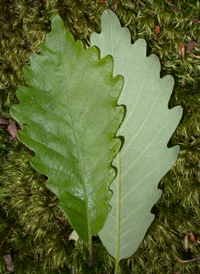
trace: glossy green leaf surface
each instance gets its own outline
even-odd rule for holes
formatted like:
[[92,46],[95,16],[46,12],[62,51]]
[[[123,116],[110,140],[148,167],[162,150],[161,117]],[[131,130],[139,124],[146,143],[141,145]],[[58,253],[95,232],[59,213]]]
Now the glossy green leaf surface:
[[24,73],[28,83],[28,87],[20,87],[17,92],[20,103],[11,107],[11,114],[22,126],[24,130],[18,131],[18,139],[35,152],[35,156],[31,159],[32,166],[41,173],[48,176],[47,187],[58,196],[60,208],[64,211],[73,227],[81,238],[87,241],[91,241],[91,236],[98,233],[102,229],[109,212],[109,200],[111,196],[109,186],[116,174],[111,164],[119,149],[121,144],[119,139],[114,137],[123,118],[124,108],[116,104],[123,85],[123,78],[119,76],[113,78],[113,59],[109,56],[99,60],[99,50],[94,47],[85,50],[82,42],[74,40],[71,34],[66,31],[63,21],[56,12],[52,18],[52,31],[46,36],[46,43],[41,46],[41,55],[33,54],[30,59],[31,65],[24,68]]
[[146,56],[146,41],[141,39],[137,40],[132,46],[129,30],[126,28],[121,28],[119,20],[113,12],[109,11],[105,11],[102,16],[102,30],[100,34],[93,33],[91,37],[91,45],[95,45],[99,47],[101,54],[101,58],[107,55],[112,55],[114,60],[114,75],[119,74],[124,76],[124,86],[121,94],[118,103],[126,106],[126,115],[122,124],[119,129],[118,134],[124,137],[125,142],[120,152],[115,159],[114,164],[117,168],[118,174],[116,178],[111,185],[113,196],[110,203],[112,209],[110,214],[103,229],[99,234],[103,243],[109,252],[117,261],[130,256],[135,252],[143,239],[147,230],[154,218],[154,215],[150,213],[153,206],[159,199],[161,192],[157,187],[160,180],[169,170],[176,161],[179,150],[178,146],[167,148],[167,144],[171,136],[175,130],[180,120],[182,113],[181,107],[176,107],[172,109],[168,109],[168,103],[172,92],[174,81],[170,75],[160,79],[160,63],[158,58],[154,55]]

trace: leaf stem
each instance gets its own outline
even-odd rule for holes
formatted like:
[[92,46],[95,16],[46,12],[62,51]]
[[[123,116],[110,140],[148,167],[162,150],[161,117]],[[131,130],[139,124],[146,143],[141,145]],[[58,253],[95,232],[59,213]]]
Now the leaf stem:
[[93,254],[92,241],[92,237],[90,237],[89,242],[89,261],[88,266],[91,267],[93,266]]
[[115,268],[115,273],[113,274],[118,274],[118,271],[119,261],[116,261]]

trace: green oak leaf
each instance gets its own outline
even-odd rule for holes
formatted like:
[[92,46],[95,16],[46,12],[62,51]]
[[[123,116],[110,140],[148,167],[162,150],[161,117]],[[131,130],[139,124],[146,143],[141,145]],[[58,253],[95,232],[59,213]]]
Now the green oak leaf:
[[99,47],[101,58],[107,55],[112,55],[114,60],[114,74],[124,75],[124,86],[121,94],[118,103],[126,106],[126,116],[117,134],[123,136],[125,141],[121,150],[115,159],[114,164],[117,168],[118,172],[116,179],[112,182],[111,187],[113,194],[110,204],[112,209],[104,227],[99,235],[103,243],[111,255],[116,258],[116,268],[115,273],[117,273],[118,262],[122,259],[131,256],[137,249],[144,237],[147,230],[154,218],[151,209],[161,195],[161,191],[157,187],[158,183],[161,179],[169,170],[176,161],[179,150],[178,146],[168,148],[167,144],[171,136],[179,123],[182,113],[181,107],[176,107],[172,109],[168,109],[168,102],[172,92],[174,81],[170,75],[160,79],[160,63],[158,58],[154,55],[146,56],[146,42],[142,39],[138,39],[132,46],[131,42],[130,31],[126,28],[121,28],[119,20],[113,12],[109,11],[104,11],[102,18],[102,30],[100,34],[93,33],[91,37],[91,45]]
[[117,101],[123,85],[123,80],[121,76],[112,77],[113,67],[112,57],[108,56],[99,60],[99,50],[94,47],[85,49],[81,41],[74,41],[72,35],[66,31],[64,24],[57,12],[52,16],[52,31],[46,36],[46,43],[41,45],[41,55],[33,54],[30,59],[31,65],[24,67],[24,73],[28,83],[28,87],[19,87],[17,93],[20,103],[11,108],[11,114],[22,126],[24,130],[18,131],[18,139],[35,152],[35,156],[31,160],[31,165],[38,171],[48,177],[46,186],[59,197],[59,205],[68,218],[71,224],[81,238],[90,243],[92,235],[97,234],[102,228],[109,213],[109,201],[111,197],[109,186],[116,173],[111,164],[121,145],[120,139],[114,136],[123,118],[124,110],[122,106],[117,106]]

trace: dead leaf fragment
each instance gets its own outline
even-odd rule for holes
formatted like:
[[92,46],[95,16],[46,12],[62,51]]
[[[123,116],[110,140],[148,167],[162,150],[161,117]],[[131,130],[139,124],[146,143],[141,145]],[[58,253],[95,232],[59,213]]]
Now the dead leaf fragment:
[[190,235],[190,240],[194,243],[198,242],[196,241],[196,237],[194,233],[192,232],[188,235]]
[[182,55],[184,63],[185,61],[185,48],[184,44],[182,44],[180,49],[179,54]]
[[196,23],[200,23],[200,21],[196,19],[191,19],[192,22]]
[[10,125],[8,125],[7,129],[11,135],[10,140],[13,140],[17,138],[17,129],[16,125],[14,121],[11,121]]
[[12,259],[10,254],[8,254],[4,256],[3,257],[6,263],[7,269],[9,271],[14,272],[13,264],[12,263]]
[[193,52],[194,48],[199,46],[199,43],[198,43],[194,41],[189,41],[187,45],[188,46],[188,50],[192,52]]
[[146,4],[141,4],[140,8],[143,9],[146,7]]
[[0,119],[0,125],[8,125],[9,124],[8,120],[1,118]]
[[179,8],[175,6],[171,6],[172,9],[176,11],[180,10],[179,9]]
[[161,26],[156,26],[155,33],[158,34],[159,34],[161,30],[160,27]]

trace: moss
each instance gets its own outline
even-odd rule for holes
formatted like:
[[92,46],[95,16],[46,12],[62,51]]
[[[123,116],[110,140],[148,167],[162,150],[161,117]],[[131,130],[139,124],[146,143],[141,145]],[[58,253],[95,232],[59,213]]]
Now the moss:
[[[0,109],[2,117],[10,119],[9,107],[17,101],[15,93],[18,86],[26,84],[21,68],[28,63],[31,53],[39,53],[39,45],[45,41],[45,36],[50,30],[50,20],[52,12],[58,10],[66,25],[76,39],[82,39],[89,45],[89,37],[93,31],[100,32],[100,17],[103,10],[109,8],[117,14],[122,24],[130,29],[133,43],[137,38],[145,38],[148,44],[148,54],[154,53],[159,57],[162,65],[161,75],[172,74],[175,79],[174,91],[169,104],[171,108],[179,103],[183,108],[183,117],[181,122],[168,145],[180,144],[180,155],[175,165],[162,180],[159,185],[163,192],[162,196],[153,209],[156,216],[137,252],[130,258],[121,261],[120,265],[121,273],[196,273],[200,270],[198,262],[184,264],[179,262],[176,256],[186,259],[194,258],[200,254],[199,241],[199,218],[200,214],[199,205],[200,184],[199,163],[199,147],[200,141],[199,132],[200,116],[199,112],[200,90],[200,61],[188,51],[188,42],[193,41],[200,43],[199,31],[200,25],[199,1],[195,0],[187,1],[164,1],[156,0],[142,1],[116,0],[106,1],[94,0],[90,1],[82,0],[18,0],[10,1],[6,0],[0,2],[0,39],[1,43],[0,52]],[[45,176],[35,172],[28,162],[34,154],[16,140],[10,141],[8,133],[2,125],[0,129],[0,161],[1,167],[0,182],[0,247],[0,272],[4,274],[8,273],[3,256],[11,253],[16,274],[31,273],[37,274],[44,273],[72,273],[73,269],[75,273],[113,273],[114,261],[102,245],[98,237],[94,237],[94,268],[88,268],[88,255],[87,244],[80,240],[77,242],[67,241],[72,229],[66,218],[59,209],[57,197],[45,188]],[[185,251],[185,235],[191,232],[195,233],[197,240],[196,244],[189,240],[190,253]],[[182,44],[185,46],[185,60],[179,52]],[[200,56],[200,46],[194,48],[193,54]],[[157,26],[161,27],[160,32],[156,33]]]

